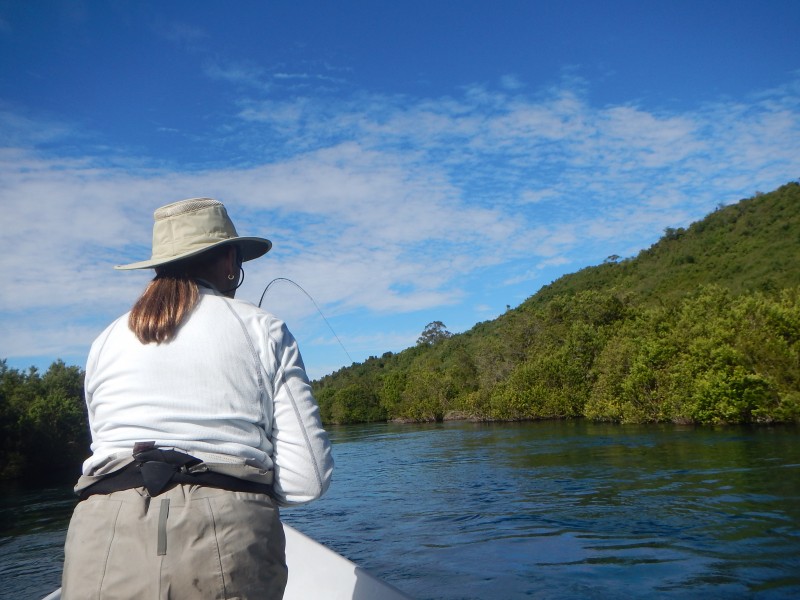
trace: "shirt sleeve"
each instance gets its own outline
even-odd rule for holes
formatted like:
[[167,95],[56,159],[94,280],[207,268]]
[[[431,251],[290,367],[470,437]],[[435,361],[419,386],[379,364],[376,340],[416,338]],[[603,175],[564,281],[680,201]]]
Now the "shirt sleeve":
[[276,363],[273,380],[273,421],[271,434],[273,447],[274,477],[274,493],[279,503],[285,505],[306,503],[319,498],[329,487],[333,469],[333,461],[329,439],[322,425],[318,405],[312,394],[301,356],[295,339],[282,322],[273,319],[269,329],[270,343],[273,349]]

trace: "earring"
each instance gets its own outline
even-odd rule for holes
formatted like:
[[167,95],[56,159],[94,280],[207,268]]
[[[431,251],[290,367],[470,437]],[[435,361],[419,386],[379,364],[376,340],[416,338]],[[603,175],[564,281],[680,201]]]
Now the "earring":
[[229,274],[227,277],[227,279],[231,281],[235,279],[235,275],[233,274]]

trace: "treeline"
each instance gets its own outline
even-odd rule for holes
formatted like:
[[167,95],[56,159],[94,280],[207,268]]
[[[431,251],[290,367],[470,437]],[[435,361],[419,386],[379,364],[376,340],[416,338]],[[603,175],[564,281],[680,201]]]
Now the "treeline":
[[718,286],[704,287],[672,306],[639,306],[624,295],[589,290],[554,299],[540,307],[528,307],[508,316],[503,327],[486,333],[481,327],[425,347],[372,359],[318,382],[316,392],[325,421],[339,423],[391,420],[438,421],[448,418],[468,418],[484,420],[515,420],[584,417],[617,422],[756,423],[800,421],[800,287],[784,290],[773,298],[760,292],[737,296]]
[[26,372],[8,367],[6,360],[0,360],[0,434],[2,441],[0,452],[0,479],[21,478],[40,479],[56,471],[75,468],[89,455],[90,438],[83,393],[84,373],[79,367],[65,365],[61,359],[53,363],[43,376],[33,367]]
[[553,282],[517,308],[464,334],[449,336],[394,354],[386,353],[313,382],[325,422],[345,423],[390,420],[430,421],[457,418],[504,420],[583,417],[622,422],[737,423],[793,422],[800,419],[800,271],[796,267],[797,250],[800,246],[800,185],[793,183],[717,211],[686,229],[667,229],[661,240],[632,259],[611,256],[603,265],[588,268]]

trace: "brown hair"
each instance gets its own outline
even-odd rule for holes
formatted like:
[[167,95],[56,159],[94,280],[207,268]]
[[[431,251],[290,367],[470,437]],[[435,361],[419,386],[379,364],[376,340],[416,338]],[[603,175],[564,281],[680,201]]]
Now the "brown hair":
[[156,268],[156,275],[134,305],[128,319],[129,327],[142,344],[168,342],[176,336],[179,327],[192,311],[198,302],[199,294],[198,284],[194,279],[202,276],[212,264],[227,252],[227,244],[195,257]]

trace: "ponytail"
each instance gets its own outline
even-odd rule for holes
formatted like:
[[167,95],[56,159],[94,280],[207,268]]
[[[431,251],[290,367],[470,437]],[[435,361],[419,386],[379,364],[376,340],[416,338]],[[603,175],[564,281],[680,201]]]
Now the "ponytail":
[[180,325],[196,305],[199,297],[198,284],[186,274],[178,275],[170,273],[167,274],[157,274],[147,287],[132,309],[128,321],[130,328],[142,344],[168,342],[174,338]]

